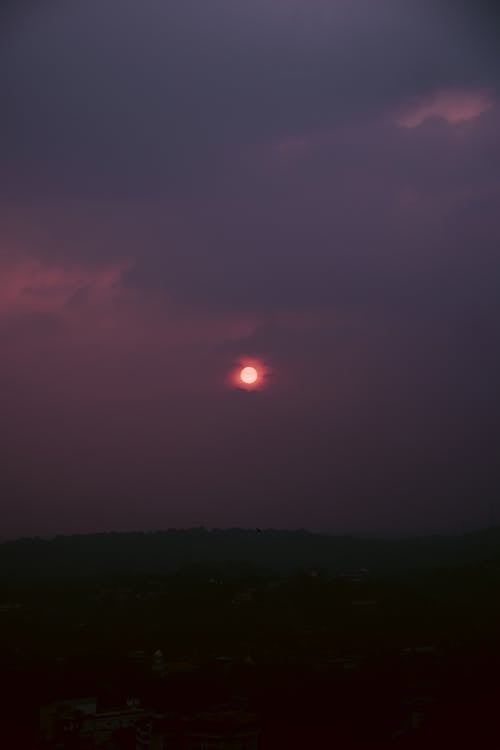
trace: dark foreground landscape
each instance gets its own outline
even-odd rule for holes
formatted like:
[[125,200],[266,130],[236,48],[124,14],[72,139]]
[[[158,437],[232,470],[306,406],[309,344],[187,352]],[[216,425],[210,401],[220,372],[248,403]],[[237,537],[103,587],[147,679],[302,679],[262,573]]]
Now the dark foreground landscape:
[[364,540],[294,532],[197,530],[146,534],[114,534],[9,542],[1,544],[0,635],[1,663],[6,695],[5,746],[24,748],[172,748],[243,750],[274,748],[452,747],[494,745],[500,740],[495,711],[500,697],[497,675],[500,667],[500,531],[495,529],[459,537],[437,537],[398,541]]

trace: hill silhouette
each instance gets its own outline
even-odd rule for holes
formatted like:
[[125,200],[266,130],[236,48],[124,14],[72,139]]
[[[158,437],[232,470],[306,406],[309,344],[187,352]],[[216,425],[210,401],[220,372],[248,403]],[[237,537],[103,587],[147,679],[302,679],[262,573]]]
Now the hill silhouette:
[[496,528],[460,535],[440,535],[392,540],[318,534],[305,531],[255,530],[234,529],[209,531],[199,527],[195,529],[129,533],[107,533],[71,536],[59,536],[52,539],[28,538],[0,543],[0,575],[3,579],[50,580],[86,579],[95,577],[143,574],[164,575],[185,571],[211,572],[216,570],[230,576],[247,568],[282,574],[315,568],[329,574],[339,574],[366,568],[372,575],[393,577],[440,568],[456,568],[500,559],[500,529]]

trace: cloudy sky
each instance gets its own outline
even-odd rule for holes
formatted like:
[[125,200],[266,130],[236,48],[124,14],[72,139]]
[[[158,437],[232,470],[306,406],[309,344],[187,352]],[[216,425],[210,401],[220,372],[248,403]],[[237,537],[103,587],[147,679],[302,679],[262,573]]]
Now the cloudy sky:
[[[399,0],[49,0],[4,4],[0,35],[0,484],[3,536],[202,525],[303,527],[339,532],[385,533],[470,528],[490,522],[500,487],[497,457],[500,446],[500,56],[496,48],[496,19],[488,3]],[[236,388],[230,373],[247,361],[262,366],[261,389]]]

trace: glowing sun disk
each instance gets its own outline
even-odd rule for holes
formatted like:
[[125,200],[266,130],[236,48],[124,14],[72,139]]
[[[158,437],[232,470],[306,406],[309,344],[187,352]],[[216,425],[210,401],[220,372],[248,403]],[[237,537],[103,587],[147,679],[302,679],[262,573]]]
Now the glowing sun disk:
[[248,366],[243,368],[240,372],[240,378],[243,383],[250,385],[255,383],[258,379],[258,373],[255,367]]

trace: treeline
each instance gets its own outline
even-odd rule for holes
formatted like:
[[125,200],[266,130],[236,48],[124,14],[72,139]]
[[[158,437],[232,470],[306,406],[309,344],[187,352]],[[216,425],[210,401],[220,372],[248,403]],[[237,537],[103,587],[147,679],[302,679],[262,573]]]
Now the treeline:
[[260,569],[264,573],[287,573],[312,569],[331,574],[351,573],[364,568],[373,576],[396,576],[433,569],[455,568],[483,562],[500,560],[500,528],[454,536],[437,536],[392,540],[334,536],[310,533],[306,531],[252,530],[234,529],[210,531],[201,528],[186,530],[171,530],[147,533],[108,533],[73,536],[61,536],[48,540],[32,538],[0,543],[0,579],[5,580],[62,580],[127,575],[168,575],[182,571],[219,572],[225,575],[240,574],[244,568]]

